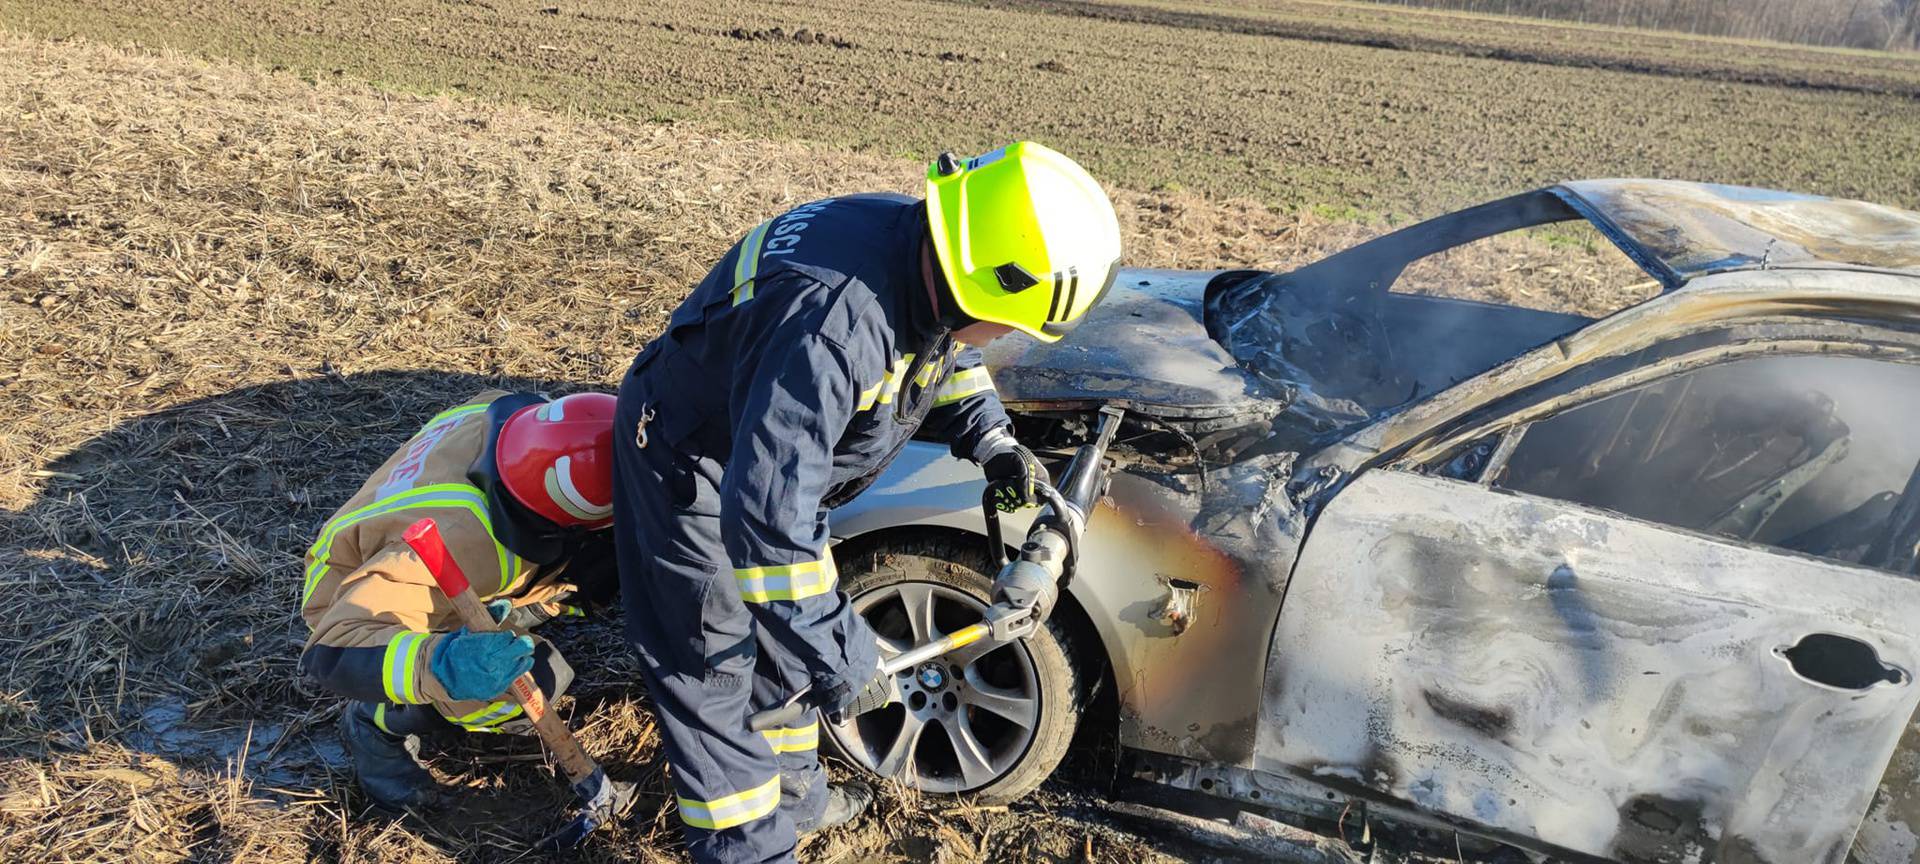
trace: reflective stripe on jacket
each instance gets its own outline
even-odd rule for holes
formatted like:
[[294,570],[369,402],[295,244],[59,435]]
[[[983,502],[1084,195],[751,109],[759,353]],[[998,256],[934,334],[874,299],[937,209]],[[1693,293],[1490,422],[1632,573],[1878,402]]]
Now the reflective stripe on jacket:
[[916,433],[947,440],[958,457],[974,458],[987,433],[1009,425],[978,351],[955,344],[938,322],[920,267],[926,218],[919,200],[893,195],[859,195],[808,203],[755,227],[714,267],[671,317],[666,332],[640,353],[632,370],[653,397],[647,439],[725,465],[720,491],[721,532],[739,590],[758,621],[795,654],[815,661],[815,676],[837,676],[845,651],[815,625],[834,605],[809,601],[835,591],[837,579],[828,550],[827,510],[864,488]]
[[547,601],[568,589],[554,578],[545,580],[534,565],[515,556],[494,539],[485,494],[466,480],[469,466],[483,450],[487,433],[486,407],[504,392],[488,391],[429,420],[400,450],[391,456],[325,524],[307,553],[301,588],[302,616],[312,631],[299,662],[302,673],[342,696],[360,701],[402,704],[449,703],[443,690],[427,668],[438,635],[459,628],[459,619],[418,557],[400,540],[402,532],[419,518],[433,517],[453,556],[482,598],[512,596],[516,605]]

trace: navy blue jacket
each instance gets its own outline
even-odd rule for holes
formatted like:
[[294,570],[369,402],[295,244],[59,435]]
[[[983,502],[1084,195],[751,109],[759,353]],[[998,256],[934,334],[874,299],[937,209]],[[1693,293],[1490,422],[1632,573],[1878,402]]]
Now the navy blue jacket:
[[656,405],[647,433],[687,454],[723,463],[721,533],[744,600],[777,640],[818,666],[813,673],[837,678],[850,654],[815,623],[836,610],[834,570],[828,551],[827,511],[865,488],[917,431],[949,442],[956,456],[977,460],[988,432],[1010,425],[977,350],[953,343],[926,288],[921,263],[926,214],[918,199],[877,193],[807,203],[755,227],[717,264],[672,315],[666,330],[634,362],[654,393],[673,393],[671,401]]

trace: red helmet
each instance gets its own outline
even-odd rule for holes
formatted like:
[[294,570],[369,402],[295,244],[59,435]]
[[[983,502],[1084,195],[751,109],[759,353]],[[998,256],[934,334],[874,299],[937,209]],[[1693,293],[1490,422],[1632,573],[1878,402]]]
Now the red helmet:
[[602,528],[612,523],[612,428],[617,398],[606,393],[581,393],[517,410],[502,426],[495,450],[496,468],[507,490],[524,506],[561,527]]

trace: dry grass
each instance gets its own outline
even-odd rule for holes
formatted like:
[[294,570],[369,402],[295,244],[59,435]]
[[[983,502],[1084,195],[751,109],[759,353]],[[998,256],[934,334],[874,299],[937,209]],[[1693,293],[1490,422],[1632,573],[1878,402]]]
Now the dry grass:
[[[472,804],[454,820],[385,822],[362,817],[331,738],[332,701],[297,689],[292,666],[304,634],[294,615],[298,555],[322,519],[427,414],[484,386],[606,387],[704,267],[753,221],[808,198],[857,189],[911,189],[917,164],[805,146],[714,137],[689,128],[579,119],[467,101],[403,97],[182,58],[0,35],[0,585],[0,859],[65,861],[510,860],[550,824],[563,792],[525,746],[461,746],[435,762],[449,780],[472,786]],[[809,849],[842,861],[975,857],[1077,860],[1093,847],[1108,861],[1162,854],[1062,812],[1046,796],[1010,814],[894,803]],[[1118,193],[1135,264],[1175,267],[1282,266],[1362,237],[1369,229],[1188,196]],[[654,861],[675,856],[656,735],[636,697],[614,623],[579,624],[558,637],[583,676],[571,711],[591,750],[651,791],[636,822],[594,846],[588,860]],[[1610,302],[1585,288],[1604,260],[1578,248],[1535,245],[1493,253],[1528,264],[1512,284],[1531,283],[1551,266],[1574,304]]]

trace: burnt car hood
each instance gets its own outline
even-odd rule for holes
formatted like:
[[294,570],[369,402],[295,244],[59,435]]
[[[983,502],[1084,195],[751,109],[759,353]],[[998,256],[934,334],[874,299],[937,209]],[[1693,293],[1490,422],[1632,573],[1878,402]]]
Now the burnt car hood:
[[1285,275],[1253,271],[1208,272],[1126,269],[1108,295],[1074,332],[1056,344],[1010,338],[994,342],[985,353],[1003,404],[1018,412],[1076,411],[1110,403],[1200,432],[1256,427],[1278,434],[1277,445],[1293,450],[1330,439],[1367,420],[1443,388],[1537,344],[1590,322],[1585,318],[1470,301],[1347,290],[1303,291]]
[[1012,410],[1032,412],[1075,410],[1112,403],[1137,413],[1220,428],[1258,422],[1277,414],[1285,405],[1268,394],[1257,378],[1242,369],[1233,356],[1209,335],[1203,319],[1204,298],[1211,272],[1122,269],[1107,297],[1089,313],[1076,330],[1055,344],[1014,338],[1000,339],[984,350],[1002,401]]

